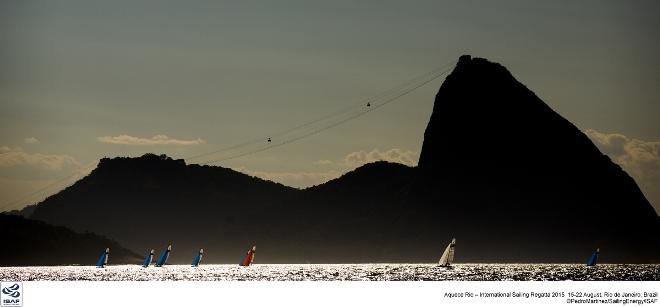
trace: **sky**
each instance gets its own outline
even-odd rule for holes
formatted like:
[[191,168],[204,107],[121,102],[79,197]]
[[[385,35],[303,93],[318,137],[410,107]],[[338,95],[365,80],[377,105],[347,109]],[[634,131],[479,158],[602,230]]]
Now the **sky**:
[[[468,54],[503,64],[546,103],[588,135],[600,149],[631,174],[653,206],[660,213],[660,77],[659,2],[655,1],[304,1],[173,1],[5,0],[0,5],[0,211],[19,208],[39,201],[91,171],[101,157],[138,156],[148,152],[163,153],[176,158],[188,158],[254,140],[264,140],[274,134],[361,103],[366,99]],[[389,104],[335,127],[271,149],[213,163],[292,186],[305,187],[325,182],[365,163],[381,159],[416,165],[435,95],[443,76]],[[233,155],[224,151],[192,160],[198,164]],[[257,150],[267,144],[260,141],[234,152]]]

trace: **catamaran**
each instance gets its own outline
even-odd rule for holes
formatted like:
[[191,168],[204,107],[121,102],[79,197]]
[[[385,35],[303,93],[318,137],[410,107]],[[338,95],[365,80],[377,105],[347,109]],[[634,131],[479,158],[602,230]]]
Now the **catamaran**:
[[451,242],[446,248],[443,253],[439,261],[439,265],[442,266],[446,267],[450,267],[453,261],[455,252],[455,246],[456,240],[454,237]]
[[172,247],[171,243],[167,248],[159,257],[155,265],[157,267],[161,267],[166,264],[166,262],[168,258],[172,248]]
[[198,267],[202,259],[204,251],[203,249],[200,249],[198,253],[193,259],[191,266],[194,267]]
[[104,252],[101,255],[96,264],[96,267],[99,268],[103,268],[107,265],[109,256],[109,248],[106,248]]
[[249,250],[247,251],[246,255],[239,265],[242,266],[250,266],[253,262],[256,251],[256,246],[254,246]]
[[594,251],[588,260],[586,264],[588,266],[594,266],[598,263],[597,262],[599,254],[599,248],[597,248],[596,251]]
[[149,255],[148,253],[144,260],[142,266],[146,268],[147,267],[152,263],[154,254],[154,249],[151,249]]

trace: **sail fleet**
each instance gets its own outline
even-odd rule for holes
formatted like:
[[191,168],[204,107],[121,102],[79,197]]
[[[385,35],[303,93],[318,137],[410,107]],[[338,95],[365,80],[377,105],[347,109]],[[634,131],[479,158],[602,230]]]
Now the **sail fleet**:
[[[169,244],[165,250],[161,253],[154,264],[154,267],[161,267],[165,266],[170,255],[172,251],[172,244]],[[248,266],[252,265],[256,251],[256,246],[252,246],[248,251],[244,257],[239,264],[241,266]],[[97,260],[96,265],[97,268],[104,268],[107,266],[109,258],[109,253],[110,249],[106,248],[102,253],[99,259]],[[194,256],[191,263],[191,267],[197,267],[200,265],[203,258],[204,250],[202,247]],[[142,267],[146,268],[150,266],[153,262],[155,250],[151,249],[144,259],[142,263]]]
[[[451,242],[447,245],[438,262],[439,267],[451,267],[454,262],[456,243],[456,239],[452,238]],[[243,267],[252,266],[256,252],[256,245],[250,248],[239,263],[239,266]],[[157,267],[162,267],[166,264],[172,249],[172,244],[169,244],[165,250],[160,254],[154,266]],[[105,268],[108,264],[110,248],[106,248],[102,253],[96,263],[96,268]],[[586,263],[586,267],[591,267],[596,266],[600,252],[600,248],[597,248],[588,259]],[[205,249],[201,248],[194,256],[190,267],[198,267],[201,263]],[[147,268],[153,263],[155,249],[151,249],[143,261],[142,267]]]

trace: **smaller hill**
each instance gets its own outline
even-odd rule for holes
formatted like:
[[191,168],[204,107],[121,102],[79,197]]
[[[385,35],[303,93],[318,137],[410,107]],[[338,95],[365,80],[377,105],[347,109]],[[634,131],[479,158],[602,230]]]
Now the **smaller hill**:
[[0,214],[0,231],[2,238],[3,251],[0,255],[0,266],[14,266],[69,265],[94,265],[100,254],[106,247],[110,248],[109,264],[120,264],[137,263],[141,260],[140,256],[121,246],[116,242],[101,236],[91,233],[77,233],[64,227],[50,225],[43,222],[31,220],[15,215]]

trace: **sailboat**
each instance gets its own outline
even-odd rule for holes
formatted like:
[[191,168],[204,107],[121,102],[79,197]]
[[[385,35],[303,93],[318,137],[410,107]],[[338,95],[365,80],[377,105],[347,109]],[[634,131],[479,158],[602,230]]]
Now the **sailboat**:
[[166,262],[168,258],[172,248],[172,247],[171,243],[167,248],[159,257],[155,265],[157,267],[162,267]]
[[446,267],[450,267],[454,259],[456,238],[452,238],[452,240],[446,248],[443,253],[439,261],[439,265],[442,266]]
[[596,251],[594,251],[588,260],[586,264],[588,266],[594,266],[598,263],[597,262],[599,254],[599,248],[597,248]]
[[142,266],[146,268],[147,267],[152,263],[154,254],[154,249],[151,249],[150,253],[148,254],[147,255],[144,260]]
[[256,246],[254,246],[249,250],[247,251],[246,255],[239,265],[242,266],[250,266],[253,262],[256,251]]
[[204,251],[203,249],[200,249],[198,253],[193,259],[191,266],[194,267],[198,267],[202,259]]
[[96,267],[99,268],[103,268],[107,265],[109,256],[109,248],[106,248],[104,252],[102,253],[100,257],[96,263]]

